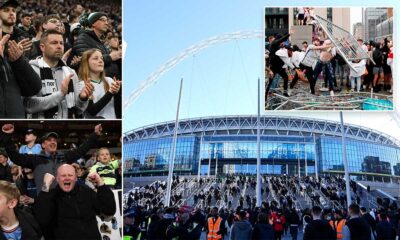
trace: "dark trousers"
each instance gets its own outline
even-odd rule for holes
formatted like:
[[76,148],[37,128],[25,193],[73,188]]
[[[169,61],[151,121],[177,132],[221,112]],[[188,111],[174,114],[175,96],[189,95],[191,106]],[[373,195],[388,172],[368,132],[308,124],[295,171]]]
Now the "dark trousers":
[[273,71],[274,75],[278,74],[283,78],[284,82],[284,91],[287,91],[288,89],[288,76],[286,72],[286,69],[282,68],[278,68],[274,69],[270,69]]
[[322,72],[320,71],[324,71],[324,74],[325,78],[328,82],[329,86],[329,90],[333,90],[334,89],[334,85],[333,80],[334,82],[333,75],[334,77],[333,69],[331,63],[332,62],[323,62],[319,60],[318,61],[314,70],[314,78],[317,79],[319,74]]
[[[313,75],[314,75],[314,71],[313,71],[312,67],[308,67],[302,64],[300,64],[300,68],[303,72],[305,69],[305,74],[310,85],[310,89],[312,94],[315,94],[315,90],[316,80]],[[294,87],[298,80],[299,79],[297,74],[296,74],[290,85],[291,90]]]
[[298,226],[290,226],[290,232],[292,239],[293,240],[297,240],[298,230]]

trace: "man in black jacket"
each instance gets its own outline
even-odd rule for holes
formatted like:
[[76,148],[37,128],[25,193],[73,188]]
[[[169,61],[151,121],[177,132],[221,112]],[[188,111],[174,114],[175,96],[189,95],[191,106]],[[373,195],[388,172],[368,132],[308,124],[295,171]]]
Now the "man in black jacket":
[[1,32],[2,32],[4,36],[6,34],[10,34],[10,40],[13,40],[17,42],[23,47],[23,51],[27,53],[31,50],[32,42],[29,37],[29,34],[27,33],[15,26],[16,24],[16,10],[19,5],[18,1],[14,0],[0,0],[0,20],[1,20],[3,24],[3,28]]
[[396,231],[395,229],[389,221],[388,221],[386,212],[381,212],[380,215],[381,220],[379,222],[376,227],[377,237],[378,240],[395,240],[396,238]]
[[23,55],[22,44],[17,44],[14,40],[10,40],[10,35],[8,34],[2,37],[2,22],[0,19],[0,99],[0,118],[25,118],[25,109],[23,105],[21,97],[29,97],[34,95],[41,90],[41,81],[40,79],[29,64],[27,59]]
[[77,39],[74,43],[68,62],[70,62],[74,56],[82,56],[83,52],[90,49],[95,48],[100,50],[102,54],[104,63],[106,76],[113,78],[121,79],[118,75],[118,68],[115,62],[116,61],[122,58],[122,50],[110,52],[100,39],[108,30],[108,19],[105,13],[97,12],[89,14],[86,22],[83,23],[90,29],[80,32]]
[[[289,96],[287,92],[288,88],[288,76],[285,69],[281,67],[285,66],[284,65],[284,63],[276,54],[276,53],[280,48],[282,43],[287,40],[289,39],[290,35],[294,33],[292,29],[291,32],[283,36],[281,35],[277,35],[275,39],[269,44],[270,50],[269,56],[270,62],[270,69],[273,73],[273,77],[277,74],[278,74],[283,78],[284,82],[284,96]],[[269,79],[269,83],[267,89],[269,90],[270,87],[273,79]]]
[[346,223],[346,224],[343,228],[343,238],[341,239],[347,240],[351,239],[352,240],[370,240],[371,238],[371,229],[367,222],[363,219],[360,216],[360,209],[358,205],[353,203],[349,207],[349,214],[350,218]]
[[312,208],[312,212],[313,220],[309,223],[308,223],[305,229],[304,234],[303,240],[317,240],[321,239],[328,240],[336,240],[336,234],[327,221],[321,219],[322,211],[322,210],[319,206],[315,206]]
[[376,225],[377,223],[373,216],[369,213],[365,207],[361,207],[360,210],[362,216],[360,217],[363,219],[368,223],[371,228],[372,233],[375,235],[376,229]]
[[76,184],[77,178],[75,169],[72,165],[64,164],[57,169],[57,188],[49,190],[56,177],[46,172],[44,177],[42,190],[36,200],[35,207],[35,216],[43,230],[46,239],[101,239],[96,216],[102,214],[109,216],[115,215],[116,210],[116,204],[113,193],[109,187],[105,185],[100,176],[95,172],[88,174],[88,179],[96,185],[97,193],[86,186],[80,186]]

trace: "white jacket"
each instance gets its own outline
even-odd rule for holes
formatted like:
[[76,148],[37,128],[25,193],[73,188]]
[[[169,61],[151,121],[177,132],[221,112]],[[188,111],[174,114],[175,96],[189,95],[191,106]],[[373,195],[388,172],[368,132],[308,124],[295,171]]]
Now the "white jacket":
[[[365,58],[358,63],[349,62],[352,68],[350,68],[350,77],[358,77],[362,76],[365,72],[366,66],[365,68],[366,62]],[[351,69],[354,68],[355,70]]]
[[279,56],[285,64],[284,64],[282,68],[285,68],[290,67],[288,68],[293,69],[296,67],[292,64],[291,59],[288,55],[288,53],[287,49],[283,48],[279,49],[276,53],[276,56]]

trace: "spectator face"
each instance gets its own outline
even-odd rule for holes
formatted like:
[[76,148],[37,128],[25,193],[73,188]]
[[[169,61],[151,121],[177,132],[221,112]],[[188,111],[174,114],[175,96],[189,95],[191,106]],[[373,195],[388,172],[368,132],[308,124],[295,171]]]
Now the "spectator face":
[[84,9],[82,5],[78,4],[77,4],[74,9],[74,11],[79,17],[81,15]]
[[119,47],[119,39],[115,37],[114,37],[112,38],[111,38],[109,43],[111,48],[114,49],[118,49]]
[[76,182],[77,180],[77,178],[75,170],[73,166],[66,164],[64,164],[58,168],[57,177],[57,181],[60,188],[65,192],[69,192],[73,190]]
[[21,22],[24,27],[30,27],[32,22],[31,17],[29,16],[25,16],[25,17],[21,19]]
[[106,16],[102,16],[102,17],[98,19],[94,24],[93,22],[92,29],[93,29],[98,31],[102,33],[103,33],[107,32],[108,28],[108,18]]
[[5,166],[7,163],[7,159],[4,155],[0,155],[0,164]]
[[61,31],[62,22],[61,24],[60,20],[59,20],[55,18],[51,18],[53,19],[49,19],[45,24],[44,22],[43,27],[44,31],[52,29],[57,29],[55,30]]
[[5,195],[1,194],[0,195],[0,216],[6,216],[8,212],[13,211],[13,207],[11,207],[11,201],[8,201]]
[[89,70],[94,73],[99,74],[104,71],[104,63],[102,55],[99,51],[95,51],[89,58],[88,60]]
[[46,153],[50,153],[51,154],[56,152],[57,150],[57,139],[53,137],[51,137],[47,138],[42,144],[42,147]]
[[6,7],[0,9],[0,19],[2,20],[3,24],[7,26],[11,26],[15,25],[16,21],[16,10],[15,8],[10,6],[6,6]]
[[34,134],[30,133],[29,133],[25,135],[25,142],[29,142],[36,141],[36,136]]
[[42,52],[45,57],[52,60],[53,61],[57,61],[61,59],[64,53],[64,44],[62,35],[58,34],[51,34],[47,36],[47,40],[45,42],[40,44],[40,47]]
[[98,158],[101,163],[105,164],[109,163],[110,159],[111,161],[110,153],[108,149],[102,149],[98,151],[100,152],[99,153]]

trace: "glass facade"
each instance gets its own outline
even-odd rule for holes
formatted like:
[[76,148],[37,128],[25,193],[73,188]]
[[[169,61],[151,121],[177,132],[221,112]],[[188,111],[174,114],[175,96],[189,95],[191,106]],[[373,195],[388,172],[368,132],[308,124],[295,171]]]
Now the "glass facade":
[[[346,140],[346,148],[349,167],[349,171],[353,173],[374,173],[388,175],[395,175],[400,176],[397,167],[400,160],[400,149],[388,146],[362,141],[350,140]],[[317,145],[318,151],[318,155],[321,156],[321,167],[323,171],[344,171],[341,138],[321,137]]]
[[[168,170],[168,164],[171,157],[172,139],[170,136],[165,138],[148,139],[135,142],[128,142],[124,144],[124,165],[126,173],[141,172],[149,172],[151,173],[164,172]],[[194,136],[181,136],[183,137],[178,137],[176,145],[176,151],[174,167],[177,171],[197,171],[197,165],[192,164],[198,156],[198,147],[197,138]]]
[[[377,41],[380,37],[384,36],[378,33],[378,31],[382,31],[381,27],[377,28],[378,25],[388,19],[388,8],[365,8],[363,14],[363,23],[365,27],[365,41]],[[394,30],[390,30],[391,33]]]
[[[197,174],[199,165],[199,159],[201,159],[200,173],[214,175],[218,165],[218,173],[256,173],[257,148],[256,135],[228,135],[202,136],[193,134],[194,135],[178,135],[174,171],[184,173]],[[341,137],[321,136],[315,138],[315,144],[313,137],[287,136],[275,135],[277,136],[262,136],[260,145],[262,166],[260,172],[272,174],[298,174],[300,166],[300,174],[304,175],[307,163],[307,173],[315,173],[315,159],[318,165],[318,171],[326,173],[340,173],[344,171],[342,155]],[[351,139],[346,139],[346,147],[350,173],[358,175],[365,174],[382,176],[395,175],[400,176],[400,148],[371,142]],[[124,144],[124,169],[126,176],[153,174],[167,174],[169,161],[171,157],[172,136],[171,137],[155,138],[134,141],[129,141]]]

